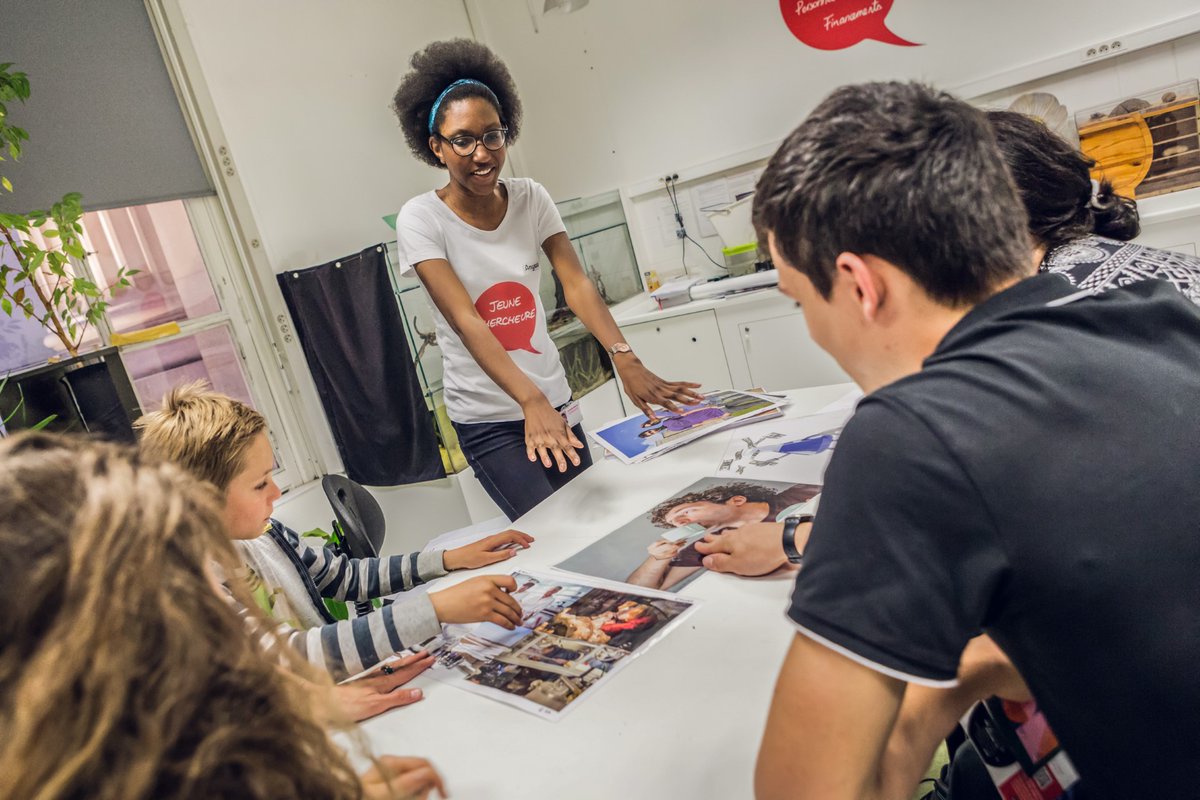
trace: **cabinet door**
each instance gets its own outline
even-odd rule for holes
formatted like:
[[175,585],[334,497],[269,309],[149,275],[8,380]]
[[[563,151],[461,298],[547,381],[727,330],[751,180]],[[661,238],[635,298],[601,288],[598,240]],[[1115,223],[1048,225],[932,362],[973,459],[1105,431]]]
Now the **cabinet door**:
[[802,312],[795,312],[783,316],[743,323],[739,325],[745,355],[753,385],[768,391],[778,391],[845,382],[851,380],[832,358],[811,340]]
[[708,391],[733,388],[714,311],[703,311],[622,327],[624,339],[648,368],[666,380],[684,380],[698,382]]

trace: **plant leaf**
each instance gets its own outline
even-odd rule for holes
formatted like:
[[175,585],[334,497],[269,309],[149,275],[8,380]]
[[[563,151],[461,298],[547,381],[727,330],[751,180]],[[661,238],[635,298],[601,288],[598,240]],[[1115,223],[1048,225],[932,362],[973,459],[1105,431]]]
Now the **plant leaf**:
[[30,427],[29,430],[34,431],[38,431],[43,429],[57,418],[57,414],[52,414]]

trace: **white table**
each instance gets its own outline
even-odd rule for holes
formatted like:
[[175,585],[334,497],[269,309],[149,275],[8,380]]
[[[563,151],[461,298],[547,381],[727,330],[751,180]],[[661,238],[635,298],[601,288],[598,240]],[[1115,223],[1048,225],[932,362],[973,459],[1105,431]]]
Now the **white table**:
[[[425,700],[364,723],[362,729],[376,754],[418,755],[430,758],[442,773],[456,799],[639,800],[643,798],[750,798],[753,768],[777,672],[793,634],[784,614],[792,583],[790,578],[746,579],[706,573],[680,593],[703,601],[693,615],[592,694],[585,694],[567,717],[556,723],[422,676],[409,685],[425,690]],[[534,546],[502,565],[504,573],[516,569],[549,572],[553,565],[640,514],[675,491],[713,473],[733,432],[720,432],[651,461],[630,466],[605,458],[513,525],[537,538]],[[788,417],[812,413],[847,394],[852,384],[789,391]],[[477,573],[469,572],[446,577],[446,585]]]

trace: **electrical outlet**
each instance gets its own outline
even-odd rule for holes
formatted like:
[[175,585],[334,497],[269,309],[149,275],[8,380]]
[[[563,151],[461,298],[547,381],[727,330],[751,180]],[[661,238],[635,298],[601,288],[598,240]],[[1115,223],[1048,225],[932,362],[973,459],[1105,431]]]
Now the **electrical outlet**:
[[1124,49],[1122,41],[1118,39],[1114,39],[1085,47],[1081,54],[1081,61],[1088,62],[1121,54]]

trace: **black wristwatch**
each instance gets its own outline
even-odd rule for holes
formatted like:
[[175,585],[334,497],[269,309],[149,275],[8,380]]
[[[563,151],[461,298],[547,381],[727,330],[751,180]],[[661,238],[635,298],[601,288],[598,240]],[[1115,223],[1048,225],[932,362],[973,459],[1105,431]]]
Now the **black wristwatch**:
[[803,560],[803,552],[798,551],[795,544],[795,531],[800,524],[813,522],[814,514],[803,514],[798,516],[785,517],[782,535],[782,546],[788,561],[792,564],[800,564]]

